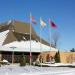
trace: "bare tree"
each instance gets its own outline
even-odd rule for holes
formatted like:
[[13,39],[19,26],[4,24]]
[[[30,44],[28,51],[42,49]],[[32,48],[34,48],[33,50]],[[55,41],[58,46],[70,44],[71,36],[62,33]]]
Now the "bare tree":
[[54,48],[55,47],[57,47],[57,45],[60,35],[59,37],[59,33],[55,32],[52,37],[53,41]]

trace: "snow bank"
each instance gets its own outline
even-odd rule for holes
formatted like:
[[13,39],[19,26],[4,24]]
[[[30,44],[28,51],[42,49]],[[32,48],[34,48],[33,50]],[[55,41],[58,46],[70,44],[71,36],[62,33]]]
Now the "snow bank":
[[9,65],[0,67],[0,75],[75,75],[75,68],[65,67],[43,67],[31,66],[27,66],[23,67],[10,65],[8,66]]

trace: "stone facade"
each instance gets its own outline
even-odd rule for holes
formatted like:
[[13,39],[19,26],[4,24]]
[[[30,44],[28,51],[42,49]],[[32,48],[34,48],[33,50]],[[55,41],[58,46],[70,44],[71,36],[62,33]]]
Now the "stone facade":
[[75,63],[75,52],[60,52],[60,59],[61,63]]
[[54,57],[56,53],[56,51],[50,51],[48,52],[43,52],[38,56],[40,63],[42,60],[43,63],[50,62],[54,61]]
[[[60,63],[75,63],[75,52],[60,52]],[[51,51],[47,52],[42,52],[38,57],[40,60],[42,57],[42,62],[45,63],[47,62],[54,61],[54,56],[55,58],[56,51]]]

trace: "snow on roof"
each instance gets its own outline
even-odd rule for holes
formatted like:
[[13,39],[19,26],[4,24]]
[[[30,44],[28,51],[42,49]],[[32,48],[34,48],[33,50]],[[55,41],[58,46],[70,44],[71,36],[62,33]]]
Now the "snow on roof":
[[[2,51],[12,51],[25,52],[29,52],[30,50],[30,41],[22,41],[20,42],[17,41],[13,42],[9,44],[7,44],[1,47],[0,48]],[[40,48],[40,42],[32,41],[31,42],[31,51],[34,52],[41,52],[48,51],[57,51],[57,49],[51,47],[51,50],[50,49],[50,47],[46,45],[42,44],[41,45],[41,51]]]
[[7,31],[0,32],[0,45],[2,45],[5,39],[6,38],[9,31],[10,30],[5,30]]
[[[0,35],[0,51],[12,51],[25,52],[29,52],[30,50],[30,41],[16,41],[3,45],[2,45],[6,37],[8,32],[10,31],[8,29],[7,31],[1,32]],[[31,40],[31,51],[34,52],[38,52],[51,51],[58,51],[57,49],[51,47],[51,49],[50,51],[50,47],[44,44],[39,43],[41,42],[36,42],[35,40]],[[41,44],[41,48],[40,50],[40,46]]]

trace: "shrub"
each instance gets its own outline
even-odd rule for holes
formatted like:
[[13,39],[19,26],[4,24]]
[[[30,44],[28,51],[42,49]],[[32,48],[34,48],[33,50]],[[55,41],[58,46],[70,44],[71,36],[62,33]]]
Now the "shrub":
[[21,55],[20,62],[20,66],[25,66],[26,64],[25,56],[24,53]]

